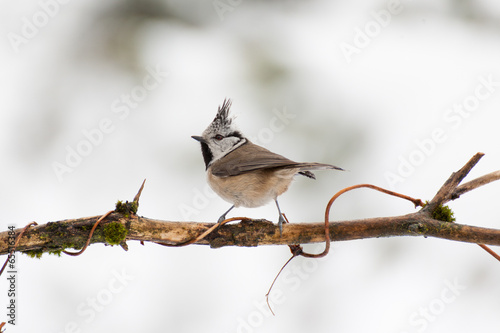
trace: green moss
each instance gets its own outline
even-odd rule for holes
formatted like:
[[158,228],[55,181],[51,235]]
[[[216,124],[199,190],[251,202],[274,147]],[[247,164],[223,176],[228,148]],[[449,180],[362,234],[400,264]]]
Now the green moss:
[[115,222],[113,222],[106,225],[105,224],[104,231],[105,242],[111,245],[117,245],[124,241],[128,233],[128,232],[125,226],[124,227],[121,223]]
[[41,258],[43,254],[43,250],[42,249],[39,249],[35,250],[29,250],[21,253],[23,253],[27,255],[31,258],[35,258],[39,259]]
[[446,205],[439,205],[433,210],[432,214],[432,218],[436,219],[437,220],[448,222],[455,222],[456,220],[453,211]]
[[126,201],[125,203],[119,200],[116,204],[115,208],[115,212],[123,214],[124,216],[128,218],[129,217],[131,213],[136,214],[138,210],[138,202],[135,201],[131,202]]
[[47,252],[51,255],[54,255],[60,257],[62,252],[62,250],[54,250],[50,251],[50,250]]

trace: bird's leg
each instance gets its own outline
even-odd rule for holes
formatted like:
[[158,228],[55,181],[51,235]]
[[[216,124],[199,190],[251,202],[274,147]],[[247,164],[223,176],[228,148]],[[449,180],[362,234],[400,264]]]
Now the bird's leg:
[[234,205],[230,207],[224,214],[219,217],[218,222],[220,228],[220,224],[226,219],[226,214],[230,212],[235,206]]
[[287,222],[286,221],[284,218],[282,213],[281,212],[277,199],[275,199],[275,201],[279,214],[278,226],[280,231],[280,238],[282,235],[282,224]]

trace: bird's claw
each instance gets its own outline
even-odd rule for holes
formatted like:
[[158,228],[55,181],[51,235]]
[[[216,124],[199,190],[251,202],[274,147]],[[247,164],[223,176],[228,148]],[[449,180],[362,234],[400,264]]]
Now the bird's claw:
[[223,221],[227,219],[226,218],[225,214],[221,216],[220,216],[217,222],[218,224],[218,228],[220,228],[222,224]]

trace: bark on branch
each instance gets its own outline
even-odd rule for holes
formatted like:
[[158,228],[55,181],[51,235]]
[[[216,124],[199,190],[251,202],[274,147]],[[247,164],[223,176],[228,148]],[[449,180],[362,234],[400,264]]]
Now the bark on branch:
[[[371,218],[357,220],[329,222],[329,233],[332,241],[341,241],[376,237],[413,236],[435,237],[450,240],[500,246],[500,230],[465,225],[436,219],[433,214],[446,202],[456,199],[461,195],[500,178],[500,171],[491,173],[459,186],[460,183],[484,154],[478,153],[459,170],[453,173],[429,203],[422,209],[414,213],[400,216]],[[214,225],[213,223],[163,221],[138,216],[131,211],[123,213],[115,212],[110,214],[96,227],[90,243],[103,243],[120,244],[126,249],[126,241],[134,240],[170,244],[175,245],[195,238]],[[248,246],[316,243],[325,241],[325,223],[291,223],[283,226],[283,233],[281,238],[277,227],[270,221],[244,219],[241,223],[225,225],[209,234],[194,244],[209,245],[214,248],[226,246]],[[89,217],[53,222],[28,228],[20,239],[16,251],[36,253],[49,252],[57,252],[69,248],[80,249],[85,246],[91,229],[101,216]],[[12,238],[20,233],[22,229],[16,229],[13,234],[7,231],[0,233],[0,255],[9,253],[12,248]],[[139,192],[133,202],[138,202]]]

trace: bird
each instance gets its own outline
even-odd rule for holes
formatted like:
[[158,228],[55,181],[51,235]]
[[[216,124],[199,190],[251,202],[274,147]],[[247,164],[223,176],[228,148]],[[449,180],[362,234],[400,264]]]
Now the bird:
[[285,220],[280,208],[277,198],[288,189],[295,175],[301,175],[315,180],[315,176],[310,170],[334,169],[343,171],[342,168],[330,164],[318,163],[303,163],[293,161],[281,155],[272,152],[263,147],[253,143],[236,128],[229,114],[232,101],[226,98],[220,106],[214,119],[204,131],[201,136],[191,136],[201,144],[201,150],[205,165],[208,185],[223,199],[233,205],[217,219],[219,224],[226,219],[226,215],[235,207],[241,207],[254,208],[262,206],[274,200],[279,213],[278,224],[280,235],[282,235],[282,226]]

